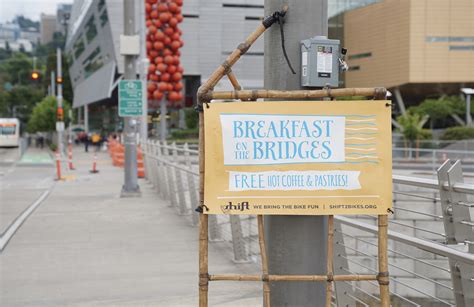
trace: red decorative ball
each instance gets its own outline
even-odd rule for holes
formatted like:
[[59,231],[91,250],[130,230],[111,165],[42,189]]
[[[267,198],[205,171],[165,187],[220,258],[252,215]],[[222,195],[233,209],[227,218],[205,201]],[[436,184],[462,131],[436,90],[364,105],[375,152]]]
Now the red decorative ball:
[[155,19],[159,17],[159,13],[155,10],[154,10],[150,12],[150,17],[153,19]]
[[157,87],[155,83],[151,82],[150,81],[147,85],[147,91],[149,92],[153,92],[155,91]]
[[157,28],[160,28],[162,25],[161,21],[159,19],[155,19],[154,18],[153,23]]
[[148,29],[148,32],[151,34],[155,34],[157,30],[157,29],[156,27],[152,25],[152,27],[151,25]]
[[176,71],[177,73],[177,66],[173,65],[169,65],[167,68],[167,72],[171,74],[171,75],[175,73]]
[[174,33],[174,32],[173,28],[169,27],[168,27],[164,30],[164,34],[165,34],[169,37],[171,38]]
[[167,66],[165,64],[161,63],[157,65],[157,70],[161,72],[162,73],[166,72],[167,68]]
[[154,63],[157,64],[163,63],[163,57],[159,56],[155,58],[154,59]]
[[178,11],[179,7],[176,3],[172,2],[169,5],[169,11],[173,13],[176,13]]
[[171,18],[170,17],[169,24],[170,26],[174,28],[175,27],[178,25],[178,21],[177,18],[173,18],[175,17]]
[[164,41],[165,37],[166,37],[164,33],[160,31],[157,31],[155,34],[155,39],[160,41]]
[[158,51],[163,49],[164,47],[164,46],[163,42],[157,41],[158,42],[154,42],[153,47],[154,49]]
[[160,3],[157,7],[157,11],[160,12],[164,12],[168,11],[168,6],[164,3]]
[[163,93],[158,90],[155,90],[153,93],[153,98],[156,100],[161,100],[163,97]]
[[181,43],[180,42],[175,40],[176,41],[172,41],[170,47],[172,48],[170,49],[177,50],[181,47]]
[[184,86],[182,82],[178,82],[174,84],[174,90],[178,92],[183,89]]
[[158,85],[158,87],[159,91],[164,92],[168,90],[168,83],[164,82],[160,82]]
[[180,81],[182,78],[182,74],[179,72],[177,72],[172,75],[172,80],[175,81]]
[[174,57],[170,55],[166,56],[165,55],[164,62],[165,63],[169,65],[174,63]]
[[171,17],[171,14],[166,12],[159,14],[159,18],[162,23],[165,23],[169,21]]
[[156,66],[154,64],[150,64],[148,70],[148,71],[150,74],[155,73],[156,69]]
[[162,73],[160,77],[161,81],[167,82],[170,81],[171,77],[172,76],[168,73]]

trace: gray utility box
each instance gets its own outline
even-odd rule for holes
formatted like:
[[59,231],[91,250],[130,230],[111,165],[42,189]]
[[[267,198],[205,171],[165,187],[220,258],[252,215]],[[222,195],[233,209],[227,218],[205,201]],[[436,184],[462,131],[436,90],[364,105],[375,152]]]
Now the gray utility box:
[[327,86],[334,87],[339,87],[339,69],[340,47],[340,40],[327,39],[325,36],[317,36],[312,38],[301,41],[301,86],[310,87],[323,87]]

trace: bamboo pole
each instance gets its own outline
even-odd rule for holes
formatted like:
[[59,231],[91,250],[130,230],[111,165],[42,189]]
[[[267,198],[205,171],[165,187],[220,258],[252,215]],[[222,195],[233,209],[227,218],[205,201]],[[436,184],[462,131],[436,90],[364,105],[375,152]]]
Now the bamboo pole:
[[352,88],[332,89],[328,89],[316,90],[296,90],[292,91],[270,90],[251,90],[229,91],[209,91],[206,96],[209,101],[213,99],[230,99],[251,100],[255,100],[261,98],[299,99],[305,99],[318,98],[331,97],[354,96],[360,96],[375,97],[380,100],[385,98],[386,92],[386,88]]
[[332,293],[333,271],[333,260],[334,226],[334,216],[329,214],[328,218],[327,231],[328,229],[327,252],[327,276],[328,276],[326,288],[326,307],[330,307],[332,300]]
[[387,248],[387,237],[388,215],[378,215],[378,251],[379,273],[377,278],[379,285],[380,296],[381,302],[381,307],[390,307],[389,281],[388,263]]
[[205,160],[204,153],[205,155],[204,144],[205,140],[204,135],[204,119],[203,112],[199,112],[199,179],[200,177],[199,193],[201,208],[203,211],[200,215],[199,249],[199,307],[208,307],[208,284],[209,280],[208,267],[208,215],[204,213],[204,188]]
[[242,90],[242,88],[237,79],[235,75],[231,69],[228,70],[227,76],[232,85],[236,91]]
[[258,232],[260,251],[261,255],[262,269],[263,288],[264,302],[264,307],[271,307],[270,298],[270,287],[268,279],[268,261],[265,242],[264,231],[263,219],[263,215],[257,215],[258,227]]
[[256,29],[246,38],[245,42],[240,44],[227,58],[211,75],[203,85],[199,88],[198,93],[198,98],[201,102],[207,101],[211,101],[201,96],[206,96],[207,93],[212,90],[215,86],[229,70],[251,46],[261,35],[265,32],[266,28],[261,22]]
[[[327,281],[328,277],[327,275],[263,275],[250,275],[228,274],[214,274],[209,276],[208,281],[265,281],[268,276],[268,281],[271,282],[296,281],[295,282],[303,281],[312,282],[323,282]],[[377,275],[334,275],[333,278],[334,281],[369,281],[378,279]]]

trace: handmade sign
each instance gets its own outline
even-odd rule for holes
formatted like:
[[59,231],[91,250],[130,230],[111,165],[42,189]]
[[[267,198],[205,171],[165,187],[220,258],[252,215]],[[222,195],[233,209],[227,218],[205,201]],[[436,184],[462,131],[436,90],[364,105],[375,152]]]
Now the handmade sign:
[[386,214],[392,203],[391,162],[391,108],[387,106],[387,101],[372,101],[331,101],[215,103],[204,109],[205,143],[205,171],[204,204],[208,209],[203,213],[212,214],[280,214],[285,215]]

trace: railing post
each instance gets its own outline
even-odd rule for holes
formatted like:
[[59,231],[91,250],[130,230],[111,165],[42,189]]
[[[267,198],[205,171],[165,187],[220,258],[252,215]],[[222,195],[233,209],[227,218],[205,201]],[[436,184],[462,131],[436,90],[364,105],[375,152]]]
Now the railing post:
[[212,215],[212,214],[208,216],[209,238],[210,241],[218,241],[222,240],[221,233],[217,219],[217,215]]
[[[459,193],[453,190],[453,186],[457,183],[462,183],[463,181],[461,162],[457,161],[452,165],[448,158],[438,170],[439,191],[442,209],[443,219],[446,236],[447,244],[457,245],[458,243],[471,242],[474,240],[474,235],[472,231],[472,222],[471,217],[474,214],[473,209],[462,205],[467,203],[467,194]],[[474,278],[474,269],[470,266],[454,260],[449,259],[454,294],[455,296],[456,306],[474,306],[474,282],[470,279]],[[472,245],[469,245],[469,252],[474,253]],[[443,189],[446,184],[449,186],[448,190]]]
[[143,158],[145,173],[145,179],[149,181],[150,183],[150,178],[149,173],[150,171],[148,167],[149,166],[148,159],[149,158],[147,154],[148,146],[147,147],[147,142],[143,142],[145,143],[142,143],[142,150]]
[[[344,243],[344,239],[342,233],[342,226],[340,222],[335,219],[334,222],[334,275],[345,275],[349,273],[348,270],[349,266],[346,257],[346,251]],[[353,297],[355,297],[354,289],[349,283],[345,282],[335,282],[335,291],[337,306],[356,306],[357,304]]]
[[[457,192],[452,188],[457,184],[465,183],[462,168],[461,161],[457,160],[447,172],[448,178],[450,198],[452,205],[452,215],[454,222],[455,240],[459,243],[463,243],[468,244],[468,253],[474,253],[474,231],[473,233],[474,208],[467,205],[468,201],[467,194]],[[457,262],[455,266],[461,277],[462,293],[464,297],[464,302],[465,306],[474,306],[474,268],[470,265],[461,262]]]
[[[173,178],[171,168],[168,164],[164,163],[163,167],[165,171],[166,175],[167,196],[170,201],[170,206],[176,205],[174,200],[175,196],[175,192]],[[163,156],[162,156],[165,161],[169,162],[168,155],[169,157],[169,150],[167,142],[163,142],[162,149]]]
[[[178,212],[182,215],[186,214],[186,201],[184,195],[184,189],[183,180],[181,175],[181,171],[179,168],[175,168],[176,188],[177,189],[176,193],[176,197],[178,208]],[[178,148],[175,142],[173,142],[172,145],[172,153],[173,161],[171,162],[178,164],[178,166],[180,162],[180,158],[178,152]]]
[[156,156],[155,152],[156,150],[154,141],[150,140],[148,140],[146,144],[146,175],[148,179],[153,185],[157,190],[159,193],[159,188],[157,180],[157,173],[156,169],[157,161],[151,156]]
[[241,224],[241,220],[239,215],[229,215],[232,238],[233,249],[234,253],[234,261],[238,263],[244,262],[248,261],[244,238],[243,236]]
[[166,142],[162,141],[164,142],[159,141],[160,147],[160,156],[163,161],[161,164],[161,172],[163,175],[163,186],[165,193],[165,199],[169,200],[171,203],[172,195],[171,187],[170,180],[171,182],[170,175],[168,165],[165,163],[167,154],[166,153],[168,149],[166,147]]
[[[194,210],[194,209],[198,207],[199,203],[198,202],[198,191],[196,187],[194,179],[194,175],[190,173],[187,173],[187,179],[190,201],[190,205],[192,217],[192,224],[196,226],[197,224],[198,226],[199,218],[199,213]],[[191,156],[189,151],[189,147],[188,143],[184,143],[184,154],[186,167],[190,170],[192,170],[192,165]]]
[[[160,162],[156,159],[152,159],[154,160],[150,160],[154,163],[151,163],[153,167],[153,173],[154,181],[156,185],[157,191],[160,195],[163,195],[163,187],[161,184],[160,164]],[[160,157],[159,152],[158,143],[157,141],[153,141],[151,145],[152,150],[151,151],[152,155],[158,158]]]
[[[157,159],[157,180],[159,188],[158,190],[160,194],[163,199],[167,199],[167,187],[166,183],[165,170],[163,166],[165,164],[161,161]],[[163,159],[161,142],[156,140],[155,145],[155,154],[158,159]]]

